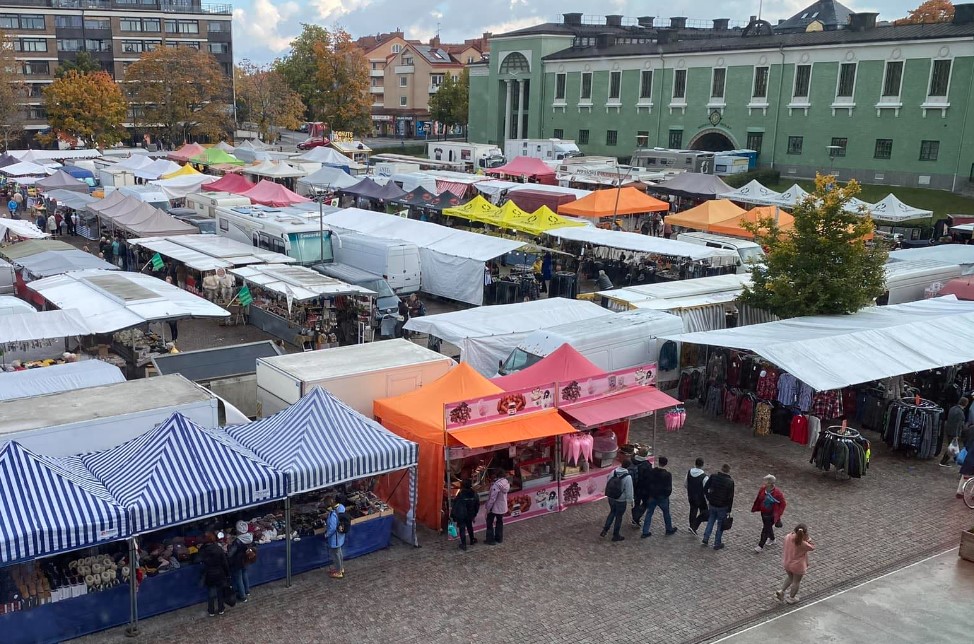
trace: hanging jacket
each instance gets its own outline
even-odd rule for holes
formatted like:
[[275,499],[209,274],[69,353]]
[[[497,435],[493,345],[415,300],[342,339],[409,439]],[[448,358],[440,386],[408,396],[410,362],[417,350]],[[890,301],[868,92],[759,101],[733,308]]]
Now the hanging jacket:
[[785,498],[779,487],[776,487],[771,490],[769,495],[766,486],[762,486],[759,491],[752,506],[752,512],[759,512],[762,514],[770,514],[773,516],[775,523],[780,521],[786,506]]
[[728,513],[732,509],[734,497],[734,482],[730,475],[722,472],[719,472],[709,478],[704,488],[705,496],[711,507],[728,508]]
[[705,486],[709,478],[704,470],[696,467],[693,467],[688,470],[685,480],[685,484],[689,503],[696,505],[706,505],[706,497],[704,491]]

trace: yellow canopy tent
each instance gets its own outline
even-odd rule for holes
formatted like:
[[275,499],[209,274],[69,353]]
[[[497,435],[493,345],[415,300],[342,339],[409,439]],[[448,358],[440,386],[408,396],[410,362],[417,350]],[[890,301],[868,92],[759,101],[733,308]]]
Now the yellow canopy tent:
[[784,231],[794,228],[794,217],[783,209],[772,206],[758,206],[736,217],[719,222],[710,227],[709,232],[749,239],[753,239],[754,234],[742,227],[744,223],[754,224],[764,220],[777,220],[778,227]]
[[161,177],[163,179],[168,179],[183,176],[197,175],[202,174],[190,165],[188,164],[182,166],[179,170],[166,174]]
[[538,235],[556,228],[585,226],[583,222],[574,221],[559,215],[546,206],[542,206],[532,213],[528,213],[520,209],[512,201],[508,201],[501,209],[501,220],[503,228],[510,229],[532,235]]
[[707,201],[691,209],[666,216],[665,221],[672,226],[676,226],[709,232],[713,232],[712,226],[718,223],[733,219],[744,214],[745,210],[728,200],[724,199]]
[[481,196],[479,194],[469,201],[459,206],[448,208],[443,210],[443,215],[463,218],[469,220],[498,225],[498,220],[497,215],[499,209]]

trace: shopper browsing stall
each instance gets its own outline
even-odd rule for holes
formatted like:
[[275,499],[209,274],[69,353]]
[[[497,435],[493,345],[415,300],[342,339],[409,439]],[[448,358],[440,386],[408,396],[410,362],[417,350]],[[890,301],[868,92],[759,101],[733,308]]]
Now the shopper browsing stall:
[[485,542],[489,545],[499,544],[503,542],[504,515],[508,513],[508,493],[510,489],[510,483],[507,472],[502,472],[491,486],[486,506],[486,535]]
[[250,596],[249,587],[250,589],[249,577],[247,568],[256,558],[256,551],[253,547],[253,536],[249,531],[248,523],[244,521],[238,521],[236,525],[236,536],[228,551],[229,568],[234,590],[238,601],[246,602]]
[[342,515],[347,516],[345,506],[337,501],[334,495],[326,496],[327,516],[326,522],[327,530],[325,536],[333,567],[328,576],[337,579],[344,578],[343,549],[346,538],[347,524],[342,521]]
[[200,553],[203,566],[203,584],[208,588],[208,613],[211,617],[225,612],[224,599],[224,590],[228,583],[230,573],[228,559],[226,553],[218,542],[218,539],[223,537],[223,533],[215,534],[209,531],[205,536],[205,545],[200,549]]
[[605,493],[609,506],[609,513],[605,521],[600,537],[605,537],[611,525],[613,531],[612,541],[616,542],[626,539],[620,533],[622,520],[627,508],[633,501],[633,482],[627,466],[627,461],[618,466],[606,482]]

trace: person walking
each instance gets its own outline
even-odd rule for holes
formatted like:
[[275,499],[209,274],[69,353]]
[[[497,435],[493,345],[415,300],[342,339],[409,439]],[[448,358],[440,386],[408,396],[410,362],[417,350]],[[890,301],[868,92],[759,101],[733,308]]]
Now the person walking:
[[700,525],[708,515],[709,511],[704,489],[709,478],[704,469],[704,459],[696,458],[694,466],[687,471],[684,483],[687,494],[689,506],[689,531],[697,536]]
[[550,252],[546,251],[543,256],[541,269],[542,279],[540,287],[540,293],[548,293],[548,285],[553,276],[552,257]]
[[646,509],[646,515],[642,530],[641,538],[651,537],[651,524],[653,516],[657,507],[661,509],[665,526],[665,533],[668,537],[678,531],[672,524],[670,509],[670,497],[672,493],[672,475],[665,469],[669,460],[664,456],[660,456],[657,460],[657,465],[649,473],[650,480],[649,489],[650,500]]
[[480,502],[479,497],[472,487],[472,481],[466,477],[461,483],[461,488],[453,501],[451,512],[451,518],[456,522],[460,540],[459,549],[465,551],[467,547],[467,535],[472,546],[478,540],[474,537],[473,522],[479,512]]
[[248,550],[253,544],[253,536],[249,531],[249,525],[244,521],[238,521],[235,526],[236,536],[227,553],[231,580],[238,601],[243,602],[248,601],[250,594],[249,590],[250,586],[247,567],[253,562],[248,560]]
[[503,517],[508,511],[508,493],[510,489],[510,483],[506,473],[502,472],[491,486],[485,508],[486,513],[486,527],[485,544],[490,545],[502,544],[503,540]]
[[607,480],[604,493],[609,505],[609,513],[604,523],[600,536],[605,538],[611,525],[613,532],[612,541],[617,542],[626,539],[620,533],[621,524],[627,508],[634,501],[633,482],[629,471],[626,465],[622,464],[613,471]]
[[764,484],[759,490],[752,506],[752,513],[760,512],[763,526],[758,545],[754,548],[756,553],[760,553],[766,545],[773,545],[775,541],[774,527],[781,527],[781,519],[786,506],[786,500],[780,489],[776,487],[776,479],[773,475],[769,474],[764,477]]
[[48,216],[46,224],[47,228],[47,232],[53,237],[57,236],[58,226],[55,216],[52,214]]
[[702,545],[707,546],[711,535],[716,524],[716,533],[713,546],[716,551],[724,548],[722,537],[724,530],[724,521],[732,513],[734,497],[734,482],[730,474],[730,467],[727,463],[721,466],[721,471],[710,477],[704,488],[705,497],[710,506],[707,524],[702,541]]
[[7,207],[10,214],[10,219],[17,219],[16,215],[18,207],[18,202],[12,198],[7,202]]
[[209,532],[204,536],[205,544],[201,549],[199,554],[203,565],[203,582],[208,590],[208,614],[212,617],[218,614],[222,615],[225,611],[224,598],[224,590],[229,580],[229,564],[227,555],[222,546],[218,543],[218,539],[222,537],[223,533],[216,534]]
[[965,427],[966,421],[966,411],[969,404],[968,398],[962,397],[958,402],[949,409],[944,426],[944,452],[939,466],[946,467],[953,466],[954,458],[947,446],[955,439],[959,441],[961,434]]
[[[783,565],[786,575],[784,583],[780,590],[775,591],[776,598],[779,602],[783,601],[788,604],[793,604],[800,601],[798,594],[801,582],[808,570],[808,553],[815,550],[815,546],[809,539],[807,526],[799,523],[785,538],[783,553]],[[790,592],[786,598],[785,593],[790,589]]]
[[634,500],[631,516],[631,526],[639,527],[650,497],[650,476],[653,466],[648,459],[648,450],[640,449],[633,455],[635,475],[631,467],[630,472],[633,478]]
[[345,514],[346,510],[345,506],[337,501],[335,495],[330,495],[325,498],[325,503],[327,510],[326,528],[325,537],[333,568],[328,572],[329,576],[335,579],[342,579],[345,575],[342,550],[345,544],[346,533],[341,520],[341,515]]
[[963,497],[963,486],[969,478],[974,477],[974,423],[965,427],[961,435],[961,447],[967,450],[965,459],[960,465],[960,474],[956,493],[956,497],[962,499]]

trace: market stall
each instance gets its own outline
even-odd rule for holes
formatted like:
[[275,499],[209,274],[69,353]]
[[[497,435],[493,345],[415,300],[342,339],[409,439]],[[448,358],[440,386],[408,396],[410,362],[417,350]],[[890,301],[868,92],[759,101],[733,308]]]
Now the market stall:
[[91,204],[100,200],[85,192],[80,192],[58,189],[45,191],[43,197],[47,204],[48,211],[61,212],[63,216],[69,217],[75,212],[76,220],[76,234],[87,239],[97,238],[97,230],[93,233],[87,224],[83,211]]
[[205,166],[229,165],[236,166],[242,166],[246,163],[226,152],[217,148],[207,148],[202,152],[188,158],[189,163]]
[[375,202],[380,206],[387,202],[391,202],[402,197],[406,192],[391,182],[381,186],[370,178],[366,177],[354,185],[339,190],[340,194],[353,196],[356,200],[363,200],[369,202]]
[[320,169],[306,176],[299,178],[296,183],[296,192],[308,196],[319,191],[328,192],[350,187],[359,183],[359,179],[352,176],[338,167],[323,165]]
[[255,187],[255,184],[238,173],[228,173],[211,183],[206,183],[201,186],[201,190],[205,192],[225,192],[233,194],[241,194]]
[[590,195],[558,207],[558,214],[577,216],[599,220],[611,218],[610,225],[617,219],[628,223],[625,227],[631,230],[639,230],[640,216],[655,213],[666,213],[669,209],[669,203],[659,200],[631,186],[593,191]]
[[697,206],[681,212],[670,214],[665,217],[665,222],[671,226],[676,226],[689,229],[709,232],[715,224],[739,217],[746,211],[727,199],[717,199],[704,202]]
[[312,200],[295,193],[280,184],[264,179],[263,179],[252,188],[244,192],[238,193],[242,196],[249,198],[253,203],[267,206],[280,207],[293,205],[299,203],[306,203]]
[[723,182],[721,178],[712,174],[686,172],[677,174],[658,184],[650,187],[651,192],[673,195],[678,197],[699,200],[707,200],[718,199],[722,195],[733,190],[730,186]]
[[36,297],[30,292],[29,287],[36,280],[74,271],[93,269],[109,271],[117,271],[117,267],[91,254],[78,249],[64,242],[50,239],[38,239],[19,242],[0,249],[0,255],[16,267],[15,288],[19,296],[38,305],[43,305],[42,300]]
[[718,197],[736,202],[763,205],[782,205],[782,194],[766,187],[756,180],[752,180],[747,184],[738,188],[722,193]]
[[375,293],[362,287],[351,285],[321,274],[306,267],[280,264],[256,264],[230,270],[230,273],[240,278],[247,289],[247,296],[236,295],[235,300],[246,307],[249,322],[259,328],[299,347],[313,349],[360,343],[367,340]]
[[189,159],[205,152],[206,148],[197,143],[186,143],[177,150],[169,152],[167,156],[168,158],[181,163],[189,160]]
[[[92,331],[80,314],[75,310],[51,311],[37,311],[28,305],[28,310],[7,312],[0,317],[0,371],[11,369],[32,369],[66,362],[73,354],[67,353],[69,338],[80,338],[91,335]],[[4,392],[0,390],[0,398],[4,397]]]
[[783,231],[794,229],[794,217],[789,213],[783,210],[778,206],[757,206],[738,216],[715,223],[710,226],[709,232],[716,234],[725,235],[747,239],[754,239],[754,233],[744,227],[746,225],[756,225],[768,220],[772,221]]
[[36,224],[30,221],[15,219],[10,219],[0,218],[0,241],[6,241],[20,239],[42,239],[52,237],[49,233],[38,228]]
[[488,175],[512,177],[521,179],[526,183],[529,178],[538,184],[556,185],[557,181],[555,171],[542,160],[534,157],[517,156],[502,166],[485,170]]
[[178,200],[185,199],[187,195],[200,192],[202,186],[215,182],[219,178],[214,176],[200,173],[194,173],[196,174],[175,176],[150,181],[149,183],[162,189],[163,191],[170,200]]
[[141,201],[139,207],[112,218],[113,227],[123,232],[128,237],[160,236],[198,233],[198,228],[186,222],[178,220],[163,210]]
[[45,192],[52,190],[63,190],[81,193],[88,194],[89,188],[86,183],[72,176],[63,170],[59,169],[52,175],[38,181],[34,184],[37,188]]
[[318,146],[297,156],[292,160],[301,163],[315,163],[341,169],[347,174],[352,175],[357,175],[364,174],[369,167],[365,164],[354,161],[349,157],[330,147],[324,146]]
[[0,400],[9,400],[75,390],[90,387],[113,384],[125,381],[123,373],[116,367],[100,360],[87,360],[79,362],[65,362],[39,368],[27,368],[21,371],[6,372],[0,373]]

